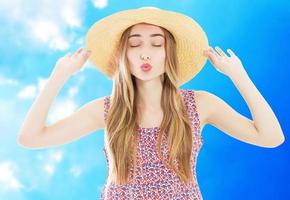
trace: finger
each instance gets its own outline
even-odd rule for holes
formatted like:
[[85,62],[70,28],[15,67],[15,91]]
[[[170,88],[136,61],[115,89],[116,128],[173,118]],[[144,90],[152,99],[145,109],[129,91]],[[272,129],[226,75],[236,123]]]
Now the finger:
[[90,50],[85,50],[87,51],[83,51],[82,54],[84,58],[88,58],[90,56],[91,52]]
[[65,57],[71,57],[71,52],[69,52],[65,54]]
[[218,52],[220,55],[221,56],[227,57],[225,56],[227,56],[220,47],[216,46],[215,48]]
[[84,51],[80,53],[83,55],[80,56],[80,60],[82,64],[82,67],[84,65],[91,53],[91,51]]
[[84,50],[80,47],[77,51],[76,53],[78,54],[79,53],[83,51]]
[[220,55],[211,47],[209,47],[209,51],[217,58],[220,58]]
[[212,64],[216,64],[217,63],[217,59],[218,59],[215,54],[210,51],[208,53],[208,57]]
[[80,54],[83,50],[81,47],[79,48],[78,49],[74,54],[73,56],[75,57],[76,56]]
[[215,62],[221,58],[221,56],[216,52],[214,50],[211,46],[209,49],[209,54]]
[[91,54],[91,50],[87,50],[87,56],[88,58]]
[[209,55],[209,50],[204,50],[203,53],[204,56],[208,57]]
[[230,49],[227,49],[227,52],[232,56],[236,56],[234,52]]

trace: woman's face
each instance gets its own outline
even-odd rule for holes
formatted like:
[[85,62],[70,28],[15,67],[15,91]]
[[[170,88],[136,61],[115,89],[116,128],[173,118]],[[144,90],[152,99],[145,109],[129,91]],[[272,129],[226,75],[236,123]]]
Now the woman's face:
[[[127,56],[129,61],[131,74],[135,76],[137,79],[146,80],[150,80],[158,77],[164,73],[165,55],[166,57],[165,46],[165,37],[163,32],[160,27],[148,24],[136,24],[131,30],[128,41],[128,45]],[[152,66],[151,70],[147,71],[143,71],[141,67],[143,63],[147,63]]]

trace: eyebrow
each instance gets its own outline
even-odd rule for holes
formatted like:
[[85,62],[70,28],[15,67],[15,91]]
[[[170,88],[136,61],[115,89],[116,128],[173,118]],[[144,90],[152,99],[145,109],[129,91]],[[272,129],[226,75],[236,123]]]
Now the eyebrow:
[[[150,37],[153,37],[160,36],[164,38],[164,35],[157,33],[155,34],[151,34]],[[133,34],[129,36],[128,39],[132,37],[141,37],[141,35],[139,34]]]

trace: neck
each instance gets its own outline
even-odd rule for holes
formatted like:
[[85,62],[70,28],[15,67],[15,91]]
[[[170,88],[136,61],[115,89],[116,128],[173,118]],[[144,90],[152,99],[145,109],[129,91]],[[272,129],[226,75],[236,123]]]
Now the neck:
[[161,102],[162,88],[162,84],[160,80],[158,79],[147,81],[137,80],[136,78],[136,83],[138,91],[137,104],[138,108],[142,110],[142,111],[146,110],[147,111],[153,111],[157,109],[160,110],[161,108]]

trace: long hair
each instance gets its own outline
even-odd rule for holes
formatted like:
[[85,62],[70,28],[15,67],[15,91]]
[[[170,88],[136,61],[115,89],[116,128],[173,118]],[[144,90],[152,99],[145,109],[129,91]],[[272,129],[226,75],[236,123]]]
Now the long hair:
[[[136,168],[136,154],[138,138],[137,135],[138,120],[141,114],[137,109],[136,102],[138,91],[136,85],[135,77],[131,75],[129,68],[129,62],[126,55],[128,42],[128,36],[133,25],[124,31],[121,36],[119,45],[116,49],[109,64],[112,71],[113,88],[110,103],[110,108],[107,115],[105,132],[107,132],[106,140],[105,144],[108,150],[108,156],[110,161],[109,172],[110,180],[119,185],[129,183],[130,163],[133,162],[134,170],[134,175]],[[165,50],[166,54],[165,65],[165,73],[159,77],[162,82],[162,92],[161,105],[164,115],[160,128],[160,132],[158,135],[157,144],[159,157],[163,162],[163,157],[161,151],[161,139],[163,134],[167,134],[167,138],[169,151],[169,159],[165,164],[177,174],[181,181],[186,183],[192,180],[192,170],[190,161],[192,149],[192,127],[178,89],[179,82],[178,78],[179,74],[177,63],[176,50],[176,43],[172,34],[164,28],[160,27],[163,31],[165,36]],[[177,168],[174,164],[174,159],[177,159]]]

